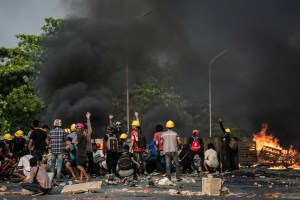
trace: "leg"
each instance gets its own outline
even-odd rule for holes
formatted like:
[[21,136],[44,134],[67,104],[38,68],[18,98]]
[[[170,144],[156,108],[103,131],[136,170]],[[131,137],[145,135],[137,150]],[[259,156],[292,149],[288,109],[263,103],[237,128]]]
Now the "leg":
[[87,155],[89,162],[88,171],[90,174],[94,174],[95,173],[94,166],[93,153],[92,152],[88,152]]
[[86,172],[83,166],[78,165],[77,167],[80,171],[80,182],[82,182],[83,178],[83,174],[86,178],[86,182],[90,181],[90,178]]
[[56,161],[57,154],[53,154],[52,152],[51,157],[51,164],[50,171],[54,173],[55,173],[55,169]]
[[178,159],[178,153],[177,152],[173,152],[172,154],[172,158],[175,166],[176,172],[176,179],[180,179],[180,165]]
[[66,165],[67,170],[68,169],[72,176],[72,179],[76,179],[76,176],[72,167],[70,163],[71,162],[66,162],[65,167]]
[[197,168],[194,163],[194,158],[195,154],[191,152],[189,152],[189,157],[192,169],[194,170],[198,169]]
[[57,160],[57,179],[61,178],[61,174],[63,162],[63,155],[61,152],[59,155],[58,153]]
[[107,153],[106,161],[108,174],[111,174],[112,172],[112,157],[111,153]]
[[116,173],[116,169],[118,160],[118,154],[116,153],[113,154],[112,165],[112,173]]
[[21,186],[22,188],[36,193],[42,192],[42,189],[40,185],[35,183],[22,183]]
[[165,155],[166,169],[167,176],[170,181],[171,179],[171,162],[170,153],[166,153]]

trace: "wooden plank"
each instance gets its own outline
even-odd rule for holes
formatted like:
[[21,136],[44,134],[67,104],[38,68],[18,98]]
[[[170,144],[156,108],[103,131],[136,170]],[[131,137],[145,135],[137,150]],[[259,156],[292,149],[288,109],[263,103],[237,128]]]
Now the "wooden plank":
[[64,187],[61,192],[61,194],[73,194],[86,192],[91,191],[97,191],[101,189],[102,181],[93,181],[95,182],[79,183],[81,184],[68,185],[64,186]]

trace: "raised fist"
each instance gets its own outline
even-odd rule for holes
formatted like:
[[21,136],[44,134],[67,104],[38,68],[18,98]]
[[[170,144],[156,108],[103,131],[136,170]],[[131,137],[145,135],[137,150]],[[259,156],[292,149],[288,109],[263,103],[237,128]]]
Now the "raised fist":
[[87,119],[90,119],[91,114],[90,114],[88,111],[86,115]]
[[137,118],[138,116],[138,112],[136,112],[134,113]]
[[109,118],[110,120],[113,119],[113,115],[109,115]]
[[222,122],[222,119],[217,120],[220,122]]

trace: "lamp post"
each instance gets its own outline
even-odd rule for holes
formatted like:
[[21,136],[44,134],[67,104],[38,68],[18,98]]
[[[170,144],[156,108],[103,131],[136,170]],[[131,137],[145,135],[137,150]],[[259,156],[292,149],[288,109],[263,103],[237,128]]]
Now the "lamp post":
[[209,67],[209,135],[211,139],[212,135],[212,116],[211,109],[212,105],[211,101],[212,103],[211,92],[211,68],[214,61],[219,57],[228,51],[228,49],[225,50],[221,52],[211,59]]

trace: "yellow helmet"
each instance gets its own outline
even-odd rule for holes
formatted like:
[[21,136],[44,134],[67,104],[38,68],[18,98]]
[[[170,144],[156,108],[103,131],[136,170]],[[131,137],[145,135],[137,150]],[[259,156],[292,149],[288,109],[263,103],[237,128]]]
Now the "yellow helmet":
[[75,131],[76,131],[76,124],[72,124],[70,128],[72,132]]
[[103,144],[101,142],[99,149],[99,150],[103,150]]
[[17,130],[19,131],[15,132],[15,136],[17,137],[21,137],[25,135],[24,134],[22,130]]
[[166,123],[166,127],[169,128],[173,128],[174,126],[174,122],[170,120]]
[[120,135],[120,139],[125,139],[126,141],[127,137],[127,134],[123,133]]
[[230,128],[226,128],[225,131],[227,133],[231,133],[231,132]]
[[7,140],[12,140],[12,136],[8,133],[4,135],[4,139]]
[[140,125],[139,121],[135,120],[134,120],[131,125],[134,126],[140,126]]
[[70,134],[71,133],[71,129],[67,128],[65,128],[64,131],[68,134]]

